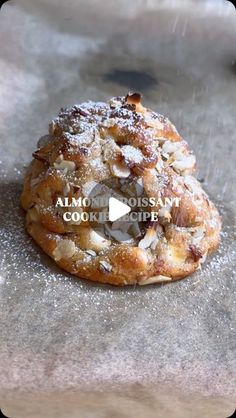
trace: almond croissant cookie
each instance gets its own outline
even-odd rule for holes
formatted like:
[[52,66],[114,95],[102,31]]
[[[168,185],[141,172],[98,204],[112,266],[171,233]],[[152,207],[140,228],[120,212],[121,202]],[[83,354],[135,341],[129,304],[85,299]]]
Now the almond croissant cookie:
[[[194,176],[195,166],[195,157],[170,121],[166,118],[142,106],[138,92],[127,96],[113,98],[108,103],[98,102],[88,102],[62,110],[49,126],[49,134],[39,139],[38,148],[33,154],[34,158],[27,172],[21,197],[21,204],[26,212],[26,227],[28,232],[43,250],[63,269],[81,278],[117,285],[161,283],[184,278],[199,268],[208,254],[218,247],[221,225],[221,221],[217,210]],[[123,196],[145,198],[145,209],[147,215],[145,220],[133,220],[109,219],[96,225],[89,219],[80,217],[81,214],[88,214],[91,209],[85,200],[97,189],[96,195]],[[172,200],[179,203],[172,205]],[[80,201],[80,206],[74,204]],[[145,210],[139,208],[140,213]]]

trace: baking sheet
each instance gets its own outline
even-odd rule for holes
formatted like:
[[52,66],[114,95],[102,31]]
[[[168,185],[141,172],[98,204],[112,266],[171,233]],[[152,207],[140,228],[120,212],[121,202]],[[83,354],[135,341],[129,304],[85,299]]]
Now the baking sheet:
[[[0,358],[0,404],[7,416],[16,418],[61,417],[167,417],[226,417],[233,413],[236,388],[235,297],[235,165],[236,37],[235,12],[229,3],[220,2],[213,8],[210,2],[144,2],[111,1],[105,5],[100,1],[69,1],[65,4],[51,0],[34,2],[20,0],[7,3],[0,12],[0,76],[1,90],[0,111],[1,119],[0,132],[1,150],[0,181],[1,251],[0,286],[1,308],[0,325],[1,335]],[[206,189],[221,211],[224,223],[221,248],[202,268],[188,279],[165,286],[133,287],[117,289],[76,279],[60,270],[32,241],[24,232],[24,214],[18,205],[25,165],[29,163],[38,138],[46,132],[48,123],[61,107],[87,100],[105,100],[111,96],[125,94],[131,89],[141,91],[146,105],[170,117],[197,155],[198,173]]]

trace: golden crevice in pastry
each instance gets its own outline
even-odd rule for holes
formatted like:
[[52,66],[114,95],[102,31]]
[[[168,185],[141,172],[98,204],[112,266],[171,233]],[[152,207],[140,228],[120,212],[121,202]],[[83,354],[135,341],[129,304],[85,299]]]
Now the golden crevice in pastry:
[[[198,269],[208,254],[218,246],[221,226],[221,221],[217,210],[194,176],[196,161],[195,157],[170,120],[141,105],[140,94],[134,93],[126,96],[113,98],[108,103],[96,102],[88,102],[65,109],[50,123],[49,134],[39,139],[38,148],[33,155],[34,159],[28,169],[21,198],[21,204],[26,212],[26,226],[29,233],[45,252],[63,269],[79,277],[115,285],[161,283],[183,278]],[[180,207],[162,206],[156,205],[154,209],[158,212],[158,221],[149,223],[141,235],[130,232],[130,242],[121,242],[98,235],[87,221],[75,222],[65,222],[63,218],[64,209],[55,206],[58,197],[79,198],[87,195],[87,191],[91,185],[104,181],[109,178],[116,178],[119,185],[123,179],[137,179],[147,197],[180,198]],[[79,208],[70,208],[71,211]]]

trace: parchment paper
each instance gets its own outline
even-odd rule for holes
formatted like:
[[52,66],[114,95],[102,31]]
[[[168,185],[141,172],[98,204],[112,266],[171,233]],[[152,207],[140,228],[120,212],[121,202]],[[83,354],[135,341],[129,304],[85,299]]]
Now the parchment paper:
[[[226,417],[233,413],[236,392],[235,301],[235,173],[236,38],[235,11],[229,2],[217,2],[214,8],[210,2],[170,1],[66,1],[47,0],[41,1],[13,0],[3,6],[0,15],[0,81],[1,85],[0,116],[1,163],[0,168],[1,253],[0,284],[1,309],[0,326],[1,337],[0,356],[0,405],[7,416],[17,418],[59,417],[82,418],[158,417],[163,418]],[[28,237],[24,230],[24,215],[19,203],[25,165],[29,163],[39,137],[47,132],[48,123],[61,107],[87,100],[105,100],[111,96],[125,94],[130,90],[142,91],[146,105],[170,118],[196,153],[198,161],[198,175],[206,189],[221,211],[224,225],[220,250],[200,270],[186,280],[163,286],[113,288],[75,279],[57,268]]]

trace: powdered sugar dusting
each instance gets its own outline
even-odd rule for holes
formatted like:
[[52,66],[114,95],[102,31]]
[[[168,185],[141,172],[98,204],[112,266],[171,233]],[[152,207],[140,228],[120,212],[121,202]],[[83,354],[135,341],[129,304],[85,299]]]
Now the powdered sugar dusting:
[[[1,229],[1,275],[7,279],[1,285],[1,322],[6,320],[11,327],[6,329],[4,323],[0,324],[3,336],[1,351],[10,346],[16,358],[21,356],[21,361],[17,363],[18,373],[3,383],[8,387],[20,383],[23,390],[32,387],[51,389],[56,387],[65,389],[72,386],[88,388],[99,383],[103,379],[104,384],[114,384],[119,363],[119,383],[143,382],[157,379],[164,382],[167,374],[171,371],[172,384],[186,391],[204,389],[204,393],[220,393],[222,387],[211,380],[216,370],[225,367],[225,361],[230,361],[230,351],[226,351],[223,347],[233,341],[233,322],[228,318],[235,303],[235,280],[234,276],[235,250],[233,245],[235,234],[232,215],[224,206],[220,206],[224,221],[221,246],[218,252],[191,277],[182,281],[163,286],[114,288],[77,279],[62,271],[37,247],[25,232],[23,211],[19,207],[19,196],[22,185],[19,180],[15,183],[1,185],[1,193],[6,199],[0,203],[0,210],[3,215]],[[39,374],[43,376],[42,366],[46,368],[58,350],[61,355],[52,366],[52,373],[45,378],[38,379]],[[233,387],[231,370],[224,369],[232,384],[228,389],[228,393],[232,393]],[[66,367],[66,379],[56,379]],[[205,348],[201,353],[201,362],[197,361],[202,343]],[[25,367],[30,358],[31,368]],[[118,336],[122,325],[122,339]],[[67,367],[69,356],[71,366]],[[35,374],[35,384],[31,375]],[[158,362],[156,353],[158,349]]]
[[144,157],[141,151],[138,149],[132,146],[128,145],[124,146],[123,146],[121,151],[123,156],[125,160],[129,164],[137,164],[141,163]]

